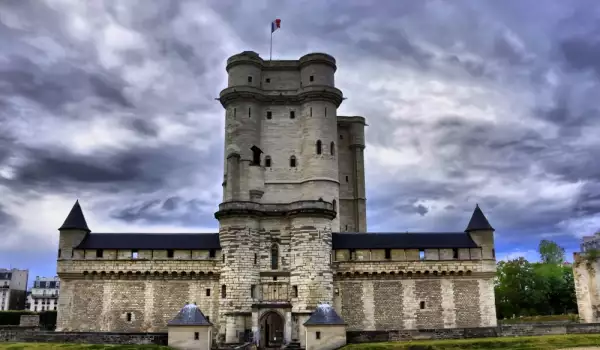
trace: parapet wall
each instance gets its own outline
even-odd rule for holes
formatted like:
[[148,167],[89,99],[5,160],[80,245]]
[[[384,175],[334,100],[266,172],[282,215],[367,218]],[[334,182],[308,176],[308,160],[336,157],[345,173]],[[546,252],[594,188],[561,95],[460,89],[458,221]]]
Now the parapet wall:
[[114,333],[92,332],[61,332],[41,331],[36,327],[6,326],[0,326],[0,342],[33,342],[56,343],[76,343],[99,344],[130,344],[143,345],[148,344],[163,345],[167,346],[168,333]]

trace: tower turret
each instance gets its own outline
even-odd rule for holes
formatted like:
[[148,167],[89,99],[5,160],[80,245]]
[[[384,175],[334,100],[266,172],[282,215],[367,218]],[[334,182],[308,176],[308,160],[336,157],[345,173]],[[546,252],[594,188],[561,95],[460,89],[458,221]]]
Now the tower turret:
[[91,231],[88,227],[86,220],[78,200],[77,200],[59,230],[59,244],[58,259],[60,260],[73,259],[73,250]]
[[477,204],[467,227],[465,231],[470,235],[474,242],[482,248],[482,259],[495,259],[494,233],[495,229],[490,224],[480,208]]

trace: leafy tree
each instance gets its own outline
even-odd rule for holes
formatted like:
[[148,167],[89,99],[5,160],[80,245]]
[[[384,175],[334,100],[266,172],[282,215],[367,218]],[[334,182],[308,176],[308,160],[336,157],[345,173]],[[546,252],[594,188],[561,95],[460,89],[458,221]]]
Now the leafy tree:
[[539,255],[540,253],[540,258],[542,263],[551,264],[562,264],[565,260],[565,249],[561,247],[556,243],[552,241],[548,240],[542,240],[539,244],[538,249]]

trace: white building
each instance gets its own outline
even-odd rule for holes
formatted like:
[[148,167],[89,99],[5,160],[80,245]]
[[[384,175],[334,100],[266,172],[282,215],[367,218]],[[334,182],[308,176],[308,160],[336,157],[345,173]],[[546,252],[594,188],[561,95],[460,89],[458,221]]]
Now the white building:
[[7,310],[21,310],[25,307],[27,284],[29,270],[9,269],[0,268],[0,310],[4,311]]
[[27,302],[26,309],[37,312],[44,311],[57,311],[57,302],[59,294],[60,282],[59,277],[41,277],[37,276],[33,286],[27,294]]

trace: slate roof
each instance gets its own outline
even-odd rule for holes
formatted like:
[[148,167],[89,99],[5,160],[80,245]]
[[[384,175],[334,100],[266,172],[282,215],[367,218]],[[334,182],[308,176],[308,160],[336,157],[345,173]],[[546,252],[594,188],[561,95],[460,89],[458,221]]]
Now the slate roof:
[[332,306],[328,304],[319,304],[315,310],[304,324],[305,325],[344,325],[346,324],[342,319],[336,312]]
[[433,249],[456,248],[476,248],[477,246],[468,233],[462,232],[440,233],[347,233],[333,233],[332,238],[333,249],[384,249],[388,248],[393,249]]
[[118,249],[163,250],[167,249],[196,250],[221,249],[218,233],[89,233],[77,247],[77,249]]
[[490,224],[487,219],[478,205],[477,204],[475,209],[465,232],[480,230],[490,230],[494,231],[494,228]]
[[58,230],[74,229],[78,229],[83,230],[90,232],[79,202],[77,200],[71,210],[63,224]]
[[209,322],[197,306],[196,304],[186,304],[173,319],[168,322],[168,326],[211,326],[213,323]]

